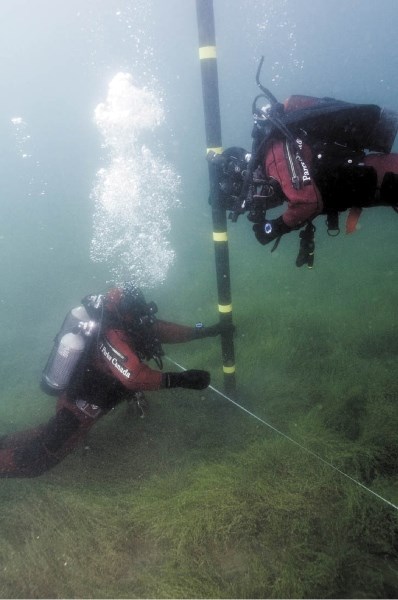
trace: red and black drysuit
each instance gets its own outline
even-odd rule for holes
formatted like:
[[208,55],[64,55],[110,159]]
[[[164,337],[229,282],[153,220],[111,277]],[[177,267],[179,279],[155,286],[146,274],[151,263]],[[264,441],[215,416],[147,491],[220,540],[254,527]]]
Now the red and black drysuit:
[[263,148],[262,167],[267,180],[274,184],[274,194],[279,195],[280,203],[287,201],[287,209],[278,219],[253,226],[257,238],[263,245],[290,231],[301,227],[319,214],[337,214],[349,209],[346,226],[346,233],[354,231],[362,208],[374,206],[393,206],[397,211],[398,201],[398,154],[390,153],[398,125],[398,114],[381,109],[374,105],[355,105],[333,99],[302,96],[292,96],[284,104],[284,123],[295,141],[276,131],[272,134]]
[[[0,477],[35,477],[56,465],[77,446],[97,420],[118,404],[132,396],[132,392],[157,390],[168,386],[167,374],[151,368],[140,360],[129,335],[120,329],[108,327],[99,336],[98,343],[93,345],[85,362],[73,378],[68,390],[58,398],[55,415],[47,423],[34,428],[7,436],[0,441]],[[157,320],[152,326],[152,334],[162,343],[177,343],[190,341],[199,337],[195,328]]]

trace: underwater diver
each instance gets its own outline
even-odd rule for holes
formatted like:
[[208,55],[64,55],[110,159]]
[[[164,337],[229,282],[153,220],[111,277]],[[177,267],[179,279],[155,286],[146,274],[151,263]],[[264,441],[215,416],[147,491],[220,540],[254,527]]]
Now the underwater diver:
[[[327,232],[332,236],[339,234],[339,214],[347,210],[346,233],[354,232],[363,207],[390,206],[398,213],[398,154],[391,153],[398,126],[398,113],[375,105],[353,104],[329,98],[318,98],[307,96],[291,96],[282,105],[259,81],[263,58],[257,72],[256,81],[262,92],[254,100],[252,108],[254,122],[251,153],[240,147],[227,148],[220,156],[210,152],[207,159],[216,168],[220,203],[231,212],[230,217],[235,222],[240,214],[247,212],[256,238],[263,246],[274,241],[273,251],[284,234],[306,227],[300,233],[300,248],[296,264],[312,266],[314,249],[314,218],[322,214],[326,215]],[[277,218],[267,218],[266,211],[284,204],[288,207]]]
[[96,421],[124,400],[132,403],[143,416],[147,406],[143,392],[177,387],[200,390],[204,389],[210,384],[210,373],[203,370],[190,370],[183,372],[163,372],[151,368],[142,361],[154,359],[158,367],[162,370],[162,343],[178,343],[219,335],[225,325],[221,324],[205,327],[199,322],[194,328],[156,319],[157,306],[154,302],[147,303],[141,290],[129,283],[110,290],[104,295],[85,296],[80,305],[67,314],[42,375],[41,387],[45,392],[58,397],[56,413],[48,422],[35,428],[9,435],[0,440],[0,477],[32,477],[40,475],[57,464],[79,444]]

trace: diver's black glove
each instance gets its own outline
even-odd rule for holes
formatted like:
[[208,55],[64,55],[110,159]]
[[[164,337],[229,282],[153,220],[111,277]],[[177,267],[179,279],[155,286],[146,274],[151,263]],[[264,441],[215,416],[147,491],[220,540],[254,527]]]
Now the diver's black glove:
[[195,336],[200,339],[208,337],[214,337],[221,334],[228,333],[233,333],[235,330],[235,326],[230,322],[220,322],[210,326],[205,326],[201,323],[198,323],[195,328]]
[[210,383],[210,373],[202,370],[188,370],[180,373],[174,372],[167,372],[162,375],[162,387],[169,388],[173,388],[178,387],[201,390],[207,388]]
[[291,228],[286,225],[283,220],[282,215],[276,219],[272,220],[269,220],[264,223],[258,224],[253,225],[253,230],[258,241],[263,245],[265,245],[270,242],[291,231]]

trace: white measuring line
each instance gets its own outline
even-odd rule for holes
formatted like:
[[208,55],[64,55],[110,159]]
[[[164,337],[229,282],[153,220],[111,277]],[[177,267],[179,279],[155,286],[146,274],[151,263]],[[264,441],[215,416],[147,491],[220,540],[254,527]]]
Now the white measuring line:
[[[398,506],[388,500],[379,494],[363,484],[314,452],[301,444],[292,438],[258,416],[210,384],[207,388],[212,390],[219,395],[236,406],[237,407],[269,428],[317,459],[354,483],[362,488],[366,491],[393,508],[398,510]],[[188,370],[169,357],[166,356],[167,359],[183,371]]]

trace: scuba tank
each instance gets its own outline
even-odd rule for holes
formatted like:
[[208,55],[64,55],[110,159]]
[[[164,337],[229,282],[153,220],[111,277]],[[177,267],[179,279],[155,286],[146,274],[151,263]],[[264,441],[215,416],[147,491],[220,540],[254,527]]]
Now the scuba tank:
[[91,319],[85,307],[81,305],[72,309],[65,318],[60,331],[57,335],[55,339],[54,345],[42,374],[41,387],[44,392],[50,395],[58,395],[66,390],[73,374],[83,355],[88,349],[94,333],[98,328],[98,322]]

